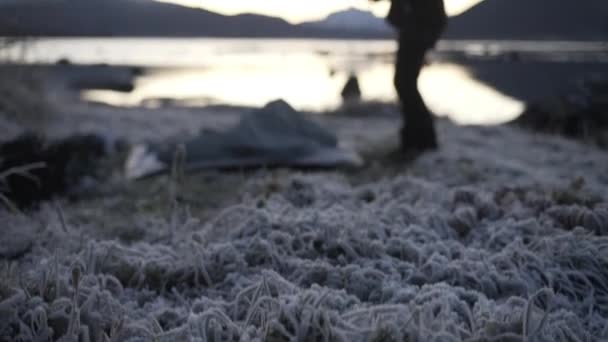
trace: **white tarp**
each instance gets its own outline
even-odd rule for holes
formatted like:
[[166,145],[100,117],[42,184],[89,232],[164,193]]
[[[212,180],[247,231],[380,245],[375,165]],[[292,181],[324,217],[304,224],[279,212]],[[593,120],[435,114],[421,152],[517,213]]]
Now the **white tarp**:
[[172,163],[177,147],[182,144],[185,149],[184,164],[186,171],[216,168],[258,167],[267,166],[304,167],[325,167],[358,166],[363,162],[357,153],[341,148],[336,136],[294,109],[284,101],[279,100],[269,103],[264,107],[244,115],[236,126],[224,132],[203,132],[194,138],[184,141],[135,147],[129,157],[126,166],[127,177],[135,179],[166,172]]

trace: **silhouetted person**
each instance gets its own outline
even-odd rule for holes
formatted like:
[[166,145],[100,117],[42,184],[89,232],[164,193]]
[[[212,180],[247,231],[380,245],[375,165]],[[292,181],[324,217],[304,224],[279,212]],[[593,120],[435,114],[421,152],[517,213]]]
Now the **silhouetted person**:
[[434,125],[433,116],[426,106],[418,90],[417,82],[427,51],[435,46],[445,28],[447,21],[443,0],[391,0],[391,7],[386,20],[399,31],[399,46],[397,56],[394,83],[402,106],[403,126],[400,133],[401,141],[401,147],[404,152],[420,152],[438,147]]

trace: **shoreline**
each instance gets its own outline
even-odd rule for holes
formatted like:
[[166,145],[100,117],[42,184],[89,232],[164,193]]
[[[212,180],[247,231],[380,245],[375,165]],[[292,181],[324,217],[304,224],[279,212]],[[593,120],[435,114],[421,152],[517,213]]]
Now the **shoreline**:
[[[490,41],[484,50],[473,51],[445,48],[443,50],[430,52],[430,61],[434,63],[449,63],[464,67],[474,79],[508,96],[524,102],[533,102],[546,99],[566,91],[580,80],[593,75],[608,75],[608,48],[599,52],[579,51],[563,52],[541,52],[505,49],[496,51]],[[140,76],[161,71],[209,70],[209,66],[169,65],[138,65],[104,64],[77,64],[64,58],[54,63],[37,63],[31,64],[9,63],[0,63],[0,72],[30,68],[35,72],[44,74],[48,79],[49,87],[62,87],[71,91],[94,90],[110,90],[120,92],[130,92],[136,88],[135,80]],[[366,57],[373,59],[393,59],[392,53],[385,56],[381,54]]]

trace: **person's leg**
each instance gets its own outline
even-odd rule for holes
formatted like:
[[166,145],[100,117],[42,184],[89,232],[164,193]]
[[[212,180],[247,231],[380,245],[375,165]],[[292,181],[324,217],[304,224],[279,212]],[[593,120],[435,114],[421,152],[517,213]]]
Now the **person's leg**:
[[427,46],[415,40],[407,39],[401,37],[399,41],[399,49],[397,55],[395,78],[395,86],[401,102],[403,121],[403,126],[401,130],[401,147],[404,152],[420,152],[426,150],[438,148],[433,118],[419,92],[417,84],[419,74],[424,62],[424,58],[427,50]]

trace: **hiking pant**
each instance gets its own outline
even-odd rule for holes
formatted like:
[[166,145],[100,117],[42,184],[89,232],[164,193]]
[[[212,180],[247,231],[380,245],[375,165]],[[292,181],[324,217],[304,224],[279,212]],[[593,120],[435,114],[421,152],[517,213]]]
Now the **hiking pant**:
[[433,118],[431,113],[424,102],[418,89],[418,77],[423,66],[426,53],[434,44],[434,42],[430,43],[421,39],[417,39],[402,33],[399,39],[399,46],[397,54],[394,84],[399,97],[402,111],[403,122],[403,126],[401,130],[401,139],[402,149],[407,150],[424,150],[437,148],[437,142]]

